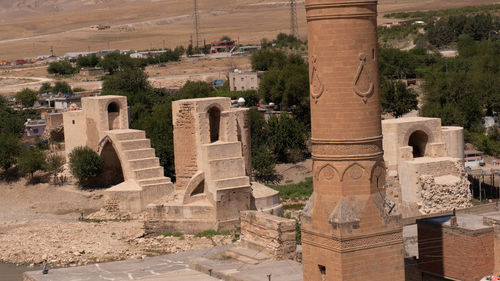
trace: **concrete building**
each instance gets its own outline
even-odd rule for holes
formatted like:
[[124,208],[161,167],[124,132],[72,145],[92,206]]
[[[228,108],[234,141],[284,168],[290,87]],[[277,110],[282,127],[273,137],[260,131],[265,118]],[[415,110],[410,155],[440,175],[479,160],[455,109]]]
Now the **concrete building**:
[[425,280],[433,280],[428,277],[439,277],[435,280],[446,280],[476,281],[486,276],[500,273],[500,213],[496,212],[478,215],[466,214],[430,218],[417,221],[418,231],[419,267]]
[[159,164],[159,160],[155,155],[155,150],[150,147],[150,140],[146,138],[144,131],[129,129],[127,101],[126,97],[118,96],[82,97],[82,109],[64,112],[63,116],[65,147],[67,155],[75,148],[79,146],[87,146],[100,154],[104,161],[104,172],[99,181],[104,184],[114,186],[107,190],[107,208],[122,211],[139,212],[145,209],[147,205],[156,201],[173,190],[173,185],[169,178],[164,176],[163,168]]
[[381,120],[378,73],[377,30],[377,1],[337,1],[305,0],[308,33],[310,78],[313,175],[314,192],[302,213],[302,240],[303,274],[304,280],[313,281],[369,280],[388,281],[404,281],[403,246],[401,216],[385,193],[384,185],[386,171],[383,158]]
[[404,215],[418,215],[422,213],[427,214],[467,207],[471,206],[472,197],[469,188],[469,183],[463,166],[464,152],[463,127],[449,127],[441,126],[441,120],[436,118],[410,117],[387,120],[382,121],[384,157],[388,171],[388,180],[397,191]]
[[26,123],[25,124],[25,132],[27,137],[31,137],[42,136],[44,133],[46,125],[46,121],[43,119],[38,120],[34,120],[28,119]]
[[253,72],[247,71],[243,72],[239,71],[229,73],[229,77],[230,89],[232,91],[258,90],[262,73],[260,72]]

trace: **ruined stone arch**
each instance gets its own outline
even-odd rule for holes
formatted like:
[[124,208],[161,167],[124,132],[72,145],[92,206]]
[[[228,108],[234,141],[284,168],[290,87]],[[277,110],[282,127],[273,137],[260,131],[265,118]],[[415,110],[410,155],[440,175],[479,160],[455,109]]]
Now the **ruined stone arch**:
[[220,140],[221,124],[221,114],[223,110],[222,106],[217,103],[215,103],[208,106],[207,106],[204,112],[206,112],[206,116],[208,120],[209,136],[209,142],[212,143]]
[[114,142],[106,135],[99,143],[97,152],[101,157],[103,161],[103,173],[100,179],[104,184],[109,186],[118,184],[125,181],[124,174],[125,176],[125,172],[123,168],[123,162],[120,156],[119,151],[116,146]]
[[414,125],[407,130],[404,136],[402,144],[399,146],[409,146],[413,147],[413,158],[421,157],[425,156],[427,145],[434,142],[436,138],[432,130],[430,130],[427,126],[421,125]]
[[122,109],[120,104],[119,101],[115,100],[110,100],[105,106],[105,112],[107,112],[108,118],[108,122],[109,130],[121,129],[120,114],[121,116]]

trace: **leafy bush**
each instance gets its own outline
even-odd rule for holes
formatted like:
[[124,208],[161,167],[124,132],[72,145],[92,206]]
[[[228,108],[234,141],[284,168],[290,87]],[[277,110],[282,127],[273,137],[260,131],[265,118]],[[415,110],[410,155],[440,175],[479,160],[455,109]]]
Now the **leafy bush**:
[[46,157],[46,170],[51,176],[52,174],[54,184],[57,184],[58,182],[57,178],[58,174],[63,172],[64,170],[65,159],[63,156],[56,154],[52,154]]
[[76,147],[69,155],[69,167],[72,174],[83,186],[87,185],[88,181],[93,178],[101,174],[103,170],[103,161],[99,155],[93,150],[87,147]]

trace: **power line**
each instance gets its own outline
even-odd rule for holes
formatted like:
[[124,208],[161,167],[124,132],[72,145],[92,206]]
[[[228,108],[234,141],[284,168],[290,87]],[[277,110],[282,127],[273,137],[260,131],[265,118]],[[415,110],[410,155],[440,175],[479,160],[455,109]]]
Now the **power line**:
[[196,46],[198,49],[200,41],[199,34],[199,15],[197,1],[198,0],[194,0],[194,16],[195,32],[195,36]]
[[290,35],[292,35],[296,38],[298,38],[298,24],[297,19],[296,4],[296,0],[290,0]]

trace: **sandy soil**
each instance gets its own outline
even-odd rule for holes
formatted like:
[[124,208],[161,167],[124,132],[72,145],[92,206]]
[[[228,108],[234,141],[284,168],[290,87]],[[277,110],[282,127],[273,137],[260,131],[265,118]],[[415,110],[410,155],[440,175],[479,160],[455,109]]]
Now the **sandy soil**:
[[227,236],[216,236],[212,239],[204,238],[197,238],[191,235],[187,235],[183,238],[171,237],[144,237],[143,225],[140,220],[96,222],[82,222],[77,220],[81,212],[87,217],[103,205],[102,191],[89,192],[80,190],[72,185],[57,187],[46,184],[32,185],[26,185],[24,180],[12,184],[0,183],[0,247],[0,262],[23,264],[39,264],[45,261],[55,266],[79,265],[91,263],[118,260],[142,258],[146,256],[173,253],[231,243],[231,238]]
[[[6,5],[0,8],[0,31],[0,59],[12,59],[47,54],[53,45],[56,54],[61,55],[68,52],[114,48],[127,49],[141,49],[166,47],[174,47],[179,44],[187,45],[193,32],[192,1],[170,0],[139,0],[126,2],[117,0],[95,1],[58,0],[44,1],[37,1],[43,7],[33,8],[33,1],[25,1],[17,7]],[[211,41],[219,39],[223,35],[228,35],[244,44],[249,43],[257,43],[264,37],[271,38],[280,32],[289,32],[289,12],[288,1],[271,2],[260,0],[250,0],[224,1],[206,0],[199,3],[201,31],[201,40]],[[425,0],[421,1],[405,0],[379,0],[379,24],[387,20],[381,17],[388,12],[451,8],[472,5],[499,3],[495,0]],[[300,36],[306,38],[306,28],[304,2],[298,0],[297,9]],[[89,27],[95,24],[112,25],[112,28],[104,31],[92,31]]]

